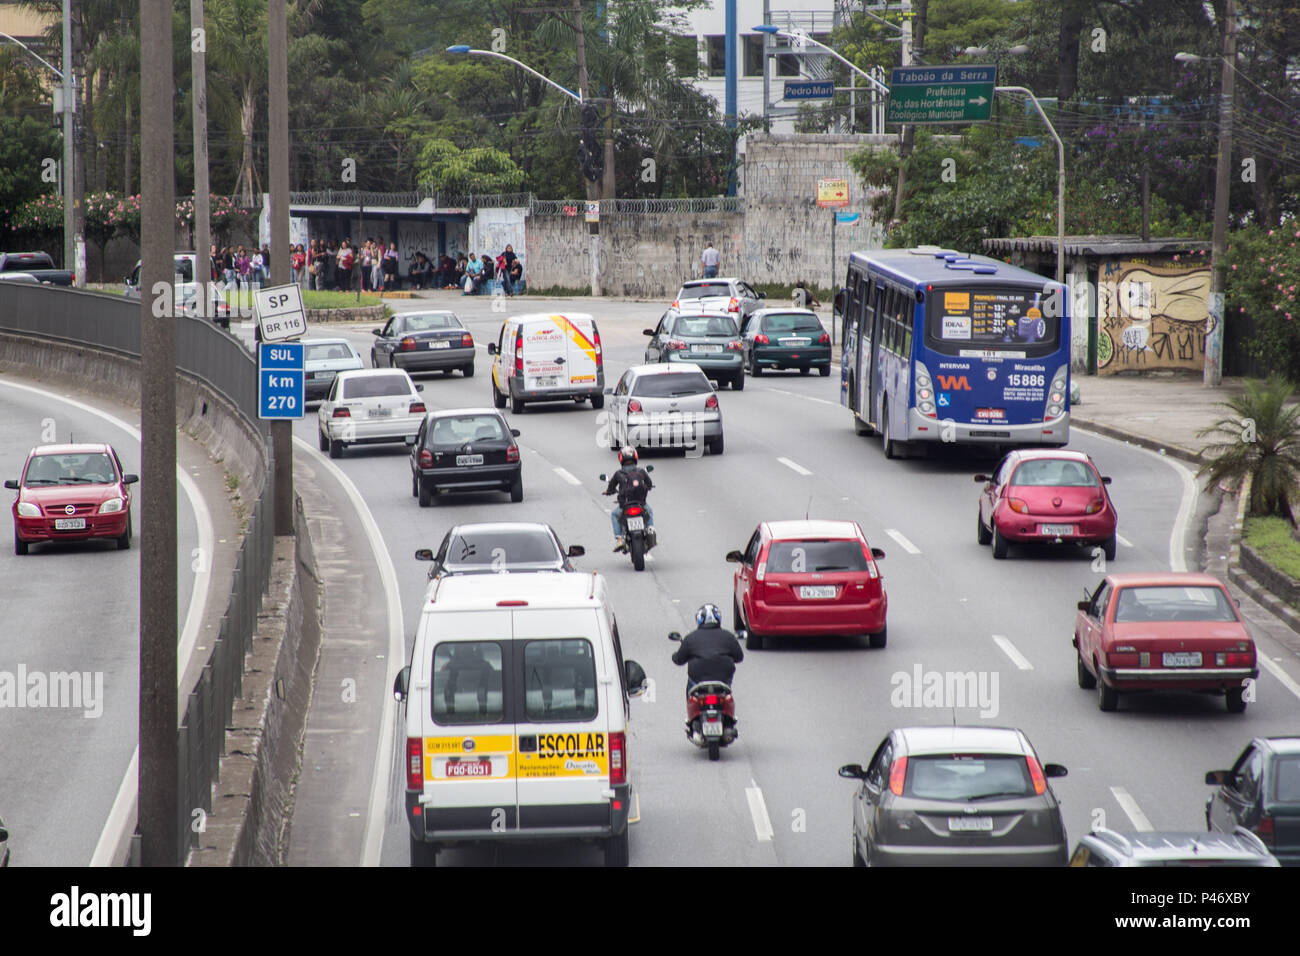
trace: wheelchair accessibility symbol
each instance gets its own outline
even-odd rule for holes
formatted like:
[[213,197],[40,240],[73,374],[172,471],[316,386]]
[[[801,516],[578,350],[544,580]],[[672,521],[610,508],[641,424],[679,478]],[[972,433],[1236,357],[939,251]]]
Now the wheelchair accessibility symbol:
[[938,406],[942,408],[950,406],[950,396],[946,393],[938,393]]

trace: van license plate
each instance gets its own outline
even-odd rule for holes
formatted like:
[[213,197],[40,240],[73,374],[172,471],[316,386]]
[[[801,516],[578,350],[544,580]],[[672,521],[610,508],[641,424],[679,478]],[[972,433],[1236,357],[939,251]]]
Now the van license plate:
[[552,388],[558,385],[558,376],[541,376],[535,379],[535,388]]
[[640,531],[644,530],[644,518],[640,516],[626,517],[627,530],[632,531]]
[[481,454],[472,454],[470,455],[459,455],[455,458],[457,467],[482,465],[485,457]]
[[955,832],[980,831],[993,831],[993,821],[991,816],[973,816],[969,817],[948,817],[949,830]]
[[491,777],[491,760],[479,760],[477,761],[449,761],[446,765],[446,777]]
[[86,526],[86,522],[84,518],[66,518],[62,519],[55,519],[55,530],[84,530]]
[[1167,652],[1162,654],[1162,662],[1164,667],[1200,667],[1202,663],[1202,652]]
[[800,586],[800,597],[804,599],[832,599],[836,597],[837,588],[833,585],[826,586]]
[[702,728],[703,736],[708,737],[719,737],[723,735],[723,726],[720,719],[713,719],[704,721]]
[[1068,536],[1075,534],[1075,526],[1068,524],[1061,525],[1055,524],[1044,524],[1040,526],[1040,534],[1047,536]]

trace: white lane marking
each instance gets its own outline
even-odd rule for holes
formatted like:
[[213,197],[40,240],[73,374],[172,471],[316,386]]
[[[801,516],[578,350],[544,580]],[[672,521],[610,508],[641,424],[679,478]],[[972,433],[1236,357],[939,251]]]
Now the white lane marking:
[[388,691],[405,660],[402,613],[395,569],[381,532],[367,504],[355,485],[342,470],[314,445],[296,436],[293,441],[305,451],[318,456],[317,464],[324,466],[334,476],[350,499],[364,528],[376,561],[385,595],[389,628],[388,669],[381,690],[384,700],[379,740],[371,776],[371,788],[360,865],[379,866],[387,804],[389,779],[392,759],[396,700]]
[[1193,473],[1178,461],[1164,456],[1158,456],[1168,463],[1182,477],[1183,493],[1169,542],[1170,570],[1181,572],[1187,570],[1185,543],[1187,527],[1193,516],[1194,507],[1198,492]]
[[1153,826],[1132,797],[1124,787],[1110,787],[1111,792],[1132,823],[1137,831],[1148,832],[1155,830]]
[[562,467],[556,467],[552,470],[566,482],[574,486],[579,486],[582,484],[581,480]]
[[1260,664],[1282,683],[1285,688],[1298,698],[1300,698],[1300,685],[1292,678],[1276,663],[1267,657],[1257,653],[1257,659]]
[[[127,828],[134,821],[137,807],[138,762],[139,750],[136,746],[89,864],[93,866],[109,866],[116,862],[113,857],[122,843]],[[206,607],[210,570],[194,571],[194,582],[177,652],[178,687],[184,676],[197,643],[199,629]],[[215,534],[211,517],[196,483],[178,463],[177,470],[178,482],[189,500],[195,516],[201,555],[211,556]],[[138,442],[142,440],[140,431],[125,421],[92,406],[41,388],[10,382],[2,382],[5,386],[65,403],[86,413],[95,415],[131,435]],[[210,569],[211,560],[200,562],[199,567]]]
[[992,637],[995,642],[1020,670],[1033,670],[1033,665],[1019,651],[1010,640],[1003,636],[994,634]]
[[751,785],[746,788],[746,795],[754,825],[757,838],[759,842],[768,842],[772,840],[774,833],[761,790],[751,778]]
[[813,402],[829,405],[836,407],[841,407],[840,403],[805,395],[799,393],[778,388],[767,388],[766,391],[787,395]]
[[1120,544],[1126,547],[1133,547],[1133,543],[1121,535],[1116,532],[1116,538],[1119,543]]
[[778,457],[777,461],[799,474],[803,476],[808,476],[813,474],[813,473],[790,459],[785,457]]
[[885,529],[886,533],[892,538],[907,552],[911,554],[921,554],[920,549],[915,546],[908,538],[899,531],[895,529]]

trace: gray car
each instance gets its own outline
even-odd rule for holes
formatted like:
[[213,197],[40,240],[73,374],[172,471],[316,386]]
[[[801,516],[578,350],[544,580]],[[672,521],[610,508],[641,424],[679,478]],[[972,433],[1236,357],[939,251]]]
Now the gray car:
[[654,329],[644,329],[644,334],[650,337],[644,355],[645,363],[668,363],[689,362],[699,367],[711,379],[720,383],[729,382],[734,390],[744,389],[743,345],[735,319],[731,313],[714,311],[698,313],[669,308]]
[[459,368],[466,377],[473,376],[476,349],[473,338],[455,314],[449,311],[421,311],[399,313],[392,316],[382,328],[372,330],[376,338],[371,351],[372,367],[402,368],[408,372],[441,371],[449,374]]
[[1066,767],[1041,763],[1025,735],[1017,729],[964,726],[895,729],[882,741],[865,769],[854,763],[839,768],[839,776],[862,781],[853,801],[852,845],[854,866],[1061,866],[1068,859],[1068,845],[1059,805],[1047,779],[1066,776]]
[[673,307],[682,311],[716,311],[727,312],[736,317],[739,330],[743,332],[750,315],[764,306],[765,293],[759,292],[747,283],[735,277],[718,277],[716,278],[686,281],[680,288],[673,303]]
[[364,363],[349,341],[343,338],[307,338],[300,340],[304,347],[305,401],[319,401],[325,399],[337,374],[344,371],[364,368]]
[[1206,774],[1205,783],[1216,787],[1206,805],[1205,817],[1208,830],[1234,834],[1244,828],[1259,836],[1283,866],[1300,866],[1300,735],[1254,738],[1229,769],[1212,771]]
[[583,556],[585,548],[575,545],[564,549],[551,525],[532,522],[494,522],[457,525],[446,533],[436,553],[429,549],[415,551],[415,559],[434,562],[429,573],[430,580],[452,575],[521,572],[571,572],[575,570],[569,558]]
[[1070,860],[1070,867],[1277,867],[1281,865],[1259,838],[1240,826],[1234,834],[1194,832],[1146,832],[1122,834],[1103,828],[1096,829],[1081,840]]
[[697,448],[702,441],[712,455],[722,454],[724,449],[723,422],[717,395],[705,374],[698,366],[685,362],[635,366],[627,370],[614,388],[606,390],[610,396],[611,410],[607,440],[612,450],[627,445],[637,447],[674,447]]

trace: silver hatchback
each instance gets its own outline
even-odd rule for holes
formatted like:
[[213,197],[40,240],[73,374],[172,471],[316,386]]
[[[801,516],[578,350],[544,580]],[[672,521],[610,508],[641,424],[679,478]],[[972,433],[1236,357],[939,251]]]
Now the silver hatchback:
[[701,451],[701,442],[714,455],[722,454],[724,449],[723,424],[718,398],[709,380],[699,366],[685,362],[634,366],[626,371],[614,388],[609,389],[611,408],[607,439],[611,450],[627,445],[638,447],[684,447]]
[[1069,859],[1066,836],[1059,805],[1047,779],[1066,776],[1066,767],[1041,763],[1025,735],[1015,728],[935,727],[893,729],[876,750],[866,769],[854,763],[839,768],[839,776],[861,781],[853,802],[853,862],[855,866],[1061,866]]

